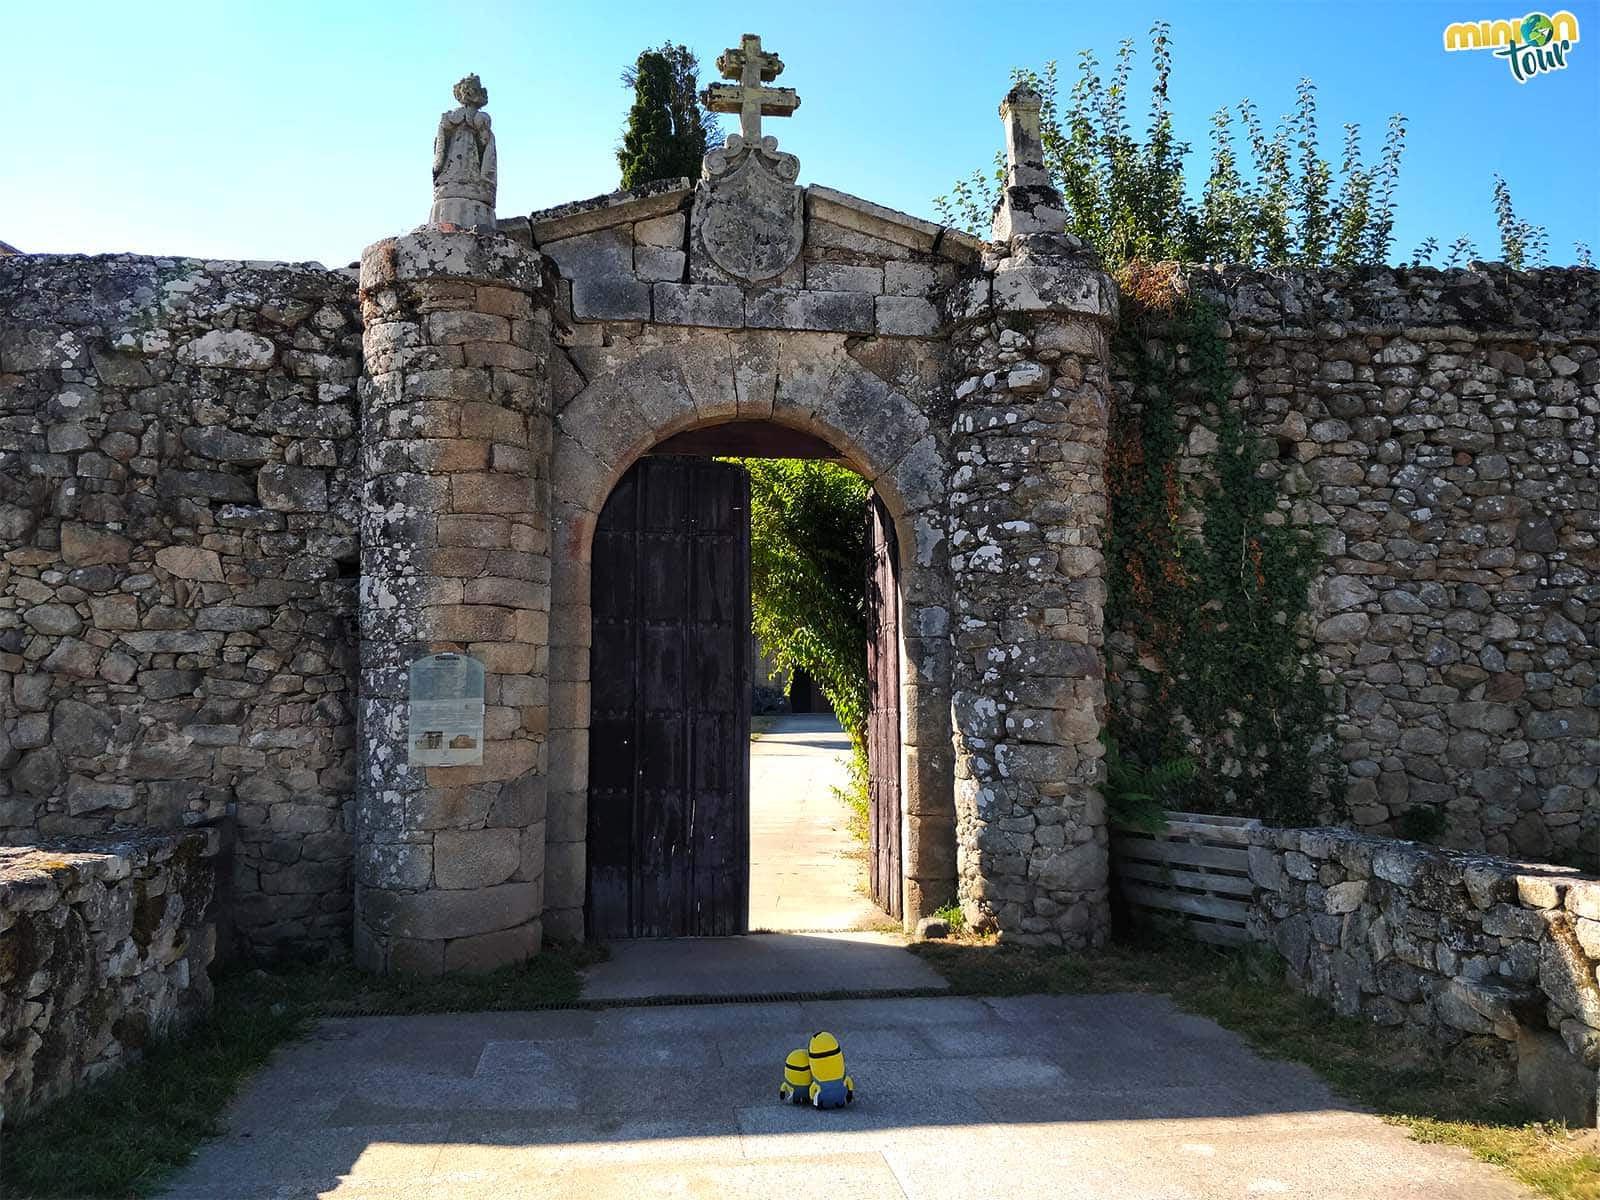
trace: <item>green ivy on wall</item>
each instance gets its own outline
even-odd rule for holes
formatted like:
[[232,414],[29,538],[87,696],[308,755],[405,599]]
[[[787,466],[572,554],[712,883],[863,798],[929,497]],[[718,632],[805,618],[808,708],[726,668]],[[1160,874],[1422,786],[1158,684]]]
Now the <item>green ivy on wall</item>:
[[[1137,647],[1130,678],[1112,678],[1111,733],[1123,756],[1147,766],[1189,758],[1196,768],[1181,790],[1186,807],[1256,817],[1281,826],[1313,822],[1342,796],[1342,767],[1333,753],[1331,705],[1309,653],[1308,593],[1323,558],[1310,532],[1267,519],[1277,513],[1275,484],[1259,472],[1261,461],[1230,393],[1233,380],[1217,315],[1205,302],[1177,291],[1170,268],[1128,271],[1125,317],[1113,346],[1131,393],[1115,414],[1106,470],[1110,499],[1108,627],[1132,635]],[[1178,423],[1179,404],[1196,407],[1211,427],[1216,442],[1194,484],[1186,488],[1178,469],[1184,446]],[[1140,702],[1126,703],[1130,683],[1143,683]]]

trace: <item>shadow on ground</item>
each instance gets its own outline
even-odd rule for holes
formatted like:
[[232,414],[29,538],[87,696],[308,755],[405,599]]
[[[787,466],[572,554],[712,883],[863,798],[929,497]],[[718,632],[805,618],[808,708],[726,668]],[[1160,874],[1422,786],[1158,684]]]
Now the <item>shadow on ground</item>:
[[[1128,995],[879,999],[324,1020],[312,1039],[283,1049],[234,1104],[225,1137],[205,1147],[168,1194],[176,1200],[332,1195],[344,1200],[667,1195],[989,1196],[1141,1200],[1266,1195],[1394,1200],[1449,1195],[1460,1200],[1509,1200],[1527,1193],[1459,1151],[1412,1143],[1403,1132],[1343,1104],[1308,1069],[1256,1057],[1239,1038],[1159,997]],[[825,1113],[778,1103],[783,1055],[819,1027],[839,1036],[861,1097],[851,1109]]]

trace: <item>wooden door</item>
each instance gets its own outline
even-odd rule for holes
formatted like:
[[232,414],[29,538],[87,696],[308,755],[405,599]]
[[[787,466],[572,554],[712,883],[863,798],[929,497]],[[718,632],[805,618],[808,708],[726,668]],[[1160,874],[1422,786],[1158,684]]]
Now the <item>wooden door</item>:
[[617,484],[598,519],[592,554],[591,710],[589,764],[587,929],[591,939],[729,935],[748,930],[749,686],[749,480],[742,467],[703,459],[656,457],[642,459]]
[[868,713],[867,731],[869,806],[869,888],[874,902],[896,919],[903,914],[901,841],[900,760],[901,697],[897,551],[893,522],[875,494],[869,500],[867,515]]

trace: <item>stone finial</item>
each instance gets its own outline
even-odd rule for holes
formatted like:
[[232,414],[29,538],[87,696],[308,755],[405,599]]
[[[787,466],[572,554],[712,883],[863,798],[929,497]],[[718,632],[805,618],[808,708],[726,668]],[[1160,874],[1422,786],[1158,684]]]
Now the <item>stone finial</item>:
[[441,115],[434,145],[433,164],[433,201],[428,224],[493,230],[497,174],[496,146],[489,116],[481,111],[489,96],[476,73],[459,80],[452,92],[460,106]]
[[1062,197],[1051,181],[1043,156],[1041,129],[1042,96],[1024,83],[1009,90],[998,111],[1005,125],[1007,166],[1001,201],[994,218],[993,233],[995,240],[1006,241],[1017,235],[1060,233],[1065,230],[1065,212]]

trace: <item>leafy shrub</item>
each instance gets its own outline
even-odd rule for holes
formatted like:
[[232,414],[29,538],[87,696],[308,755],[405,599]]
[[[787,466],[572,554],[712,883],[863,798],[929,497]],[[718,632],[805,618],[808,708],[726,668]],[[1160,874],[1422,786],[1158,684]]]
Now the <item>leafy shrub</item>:
[[864,587],[866,481],[848,469],[823,460],[740,459],[751,479],[751,571],[753,631],[780,671],[805,670],[817,683],[855,746],[862,747],[867,713],[867,618]]
[[[1341,265],[1385,262],[1392,246],[1396,189],[1406,133],[1406,117],[1392,115],[1377,162],[1363,160],[1360,125],[1345,123],[1342,158],[1336,170],[1320,152],[1315,84],[1301,79],[1294,108],[1268,134],[1252,101],[1218,109],[1211,119],[1210,164],[1203,181],[1188,175],[1189,145],[1174,139],[1169,93],[1172,68],[1170,26],[1158,20],[1150,29],[1152,77],[1149,124],[1142,140],[1133,134],[1128,115],[1128,85],[1134,61],[1133,39],[1121,42],[1107,81],[1092,50],[1079,51],[1077,76],[1063,104],[1057,62],[1013,71],[1013,82],[1033,88],[1043,99],[1041,130],[1045,164],[1066,201],[1068,231],[1093,247],[1110,268],[1138,260],[1224,261],[1251,264]],[[1005,159],[1000,152],[991,171],[976,171],[934,202],[944,220],[983,236],[999,199]]]

